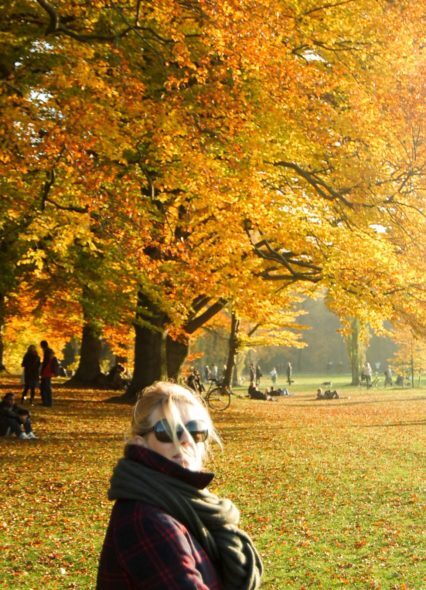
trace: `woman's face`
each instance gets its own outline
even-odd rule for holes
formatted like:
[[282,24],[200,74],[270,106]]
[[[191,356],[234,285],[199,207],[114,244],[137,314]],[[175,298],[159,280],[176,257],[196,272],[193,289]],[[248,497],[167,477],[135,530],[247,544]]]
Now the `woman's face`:
[[[204,442],[195,442],[191,435],[185,429],[180,439],[180,444],[178,445],[174,442],[160,442],[156,437],[154,431],[144,435],[145,446],[161,455],[167,459],[175,462],[185,468],[195,471],[200,471],[202,467],[206,449]],[[176,408],[180,423],[185,426],[189,421],[200,420],[205,421],[205,416],[201,408],[189,403],[181,403],[176,405]],[[165,417],[161,408],[156,408],[151,417],[151,422],[152,426]]]

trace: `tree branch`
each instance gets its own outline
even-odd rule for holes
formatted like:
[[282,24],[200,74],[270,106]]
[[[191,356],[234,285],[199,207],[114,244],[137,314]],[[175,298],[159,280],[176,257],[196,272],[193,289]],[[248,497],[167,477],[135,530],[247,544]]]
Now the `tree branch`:
[[335,190],[326,183],[314,173],[303,169],[299,165],[292,162],[282,161],[275,162],[268,162],[277,167],[282,167],[294,170],[300,176],[306,180],[316,191],[323,198],[330,201],[339,200],[347,207],[353,209],[354,205],[343,196],[347,194],[354,188],[344,188],[339,191]]
[[194,332],[226,306],[227,302],[226,300],[221,298],[208,308],[205,312],[198,316],[190,319],[185,323],[184,328],[185,331],[190,334]]

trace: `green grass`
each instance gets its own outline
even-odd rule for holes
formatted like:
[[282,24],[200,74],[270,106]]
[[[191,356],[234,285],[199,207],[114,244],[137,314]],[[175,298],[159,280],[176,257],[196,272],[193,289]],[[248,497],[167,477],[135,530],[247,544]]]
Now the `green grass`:
[[[213,416],[224,443],[224,451],[217,450],[210,466],[216,473],[211,490],[232,498],[241,510],[243,527],[253,536],[265,562],[264,590],[349,588],[419,590],[426,587],[425,573],[424,512],[425,389],[374,389],[341,387],[332,379],[345,398],[331,401],[315,401],[315,390],[325,378],[313,376],[303,382],[296,375],[291,397],[269,402],[235,398],[229,410]],[[34,407],[34,427],[41,440],[35,441],[0,440],[2,509],[0,515],[0,588],[25,590],[94,589],[98,557],[111,507],[105,496],[112,467],[121,454],[130,412],[130,407],[104,403],[109,392],[80,391],[57,388],[54,408]]]

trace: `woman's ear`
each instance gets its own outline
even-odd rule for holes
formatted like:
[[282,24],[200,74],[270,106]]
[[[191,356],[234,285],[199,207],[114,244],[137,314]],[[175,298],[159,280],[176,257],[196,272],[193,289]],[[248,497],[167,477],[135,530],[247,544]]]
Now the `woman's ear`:
[[144,446],[142,447],[148,448],[148,445],[144,437],[143,437],[139,435],[134,435],[134,436],[130,442],[132,443],[130,444],[135,444],[139,446]]

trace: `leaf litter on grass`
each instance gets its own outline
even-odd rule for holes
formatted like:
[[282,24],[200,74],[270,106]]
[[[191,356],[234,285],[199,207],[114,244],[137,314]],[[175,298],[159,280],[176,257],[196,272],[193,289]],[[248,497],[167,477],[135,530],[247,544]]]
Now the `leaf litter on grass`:
[[[424,548],[421,544],[422,522],[425,500],[423,487],[424,432],[421,414],[424,395],[404,392],[355,392],[350,399],[318,404],[306,393],[272,403],[243,399],[234,400],[228,411],[213,416],[224,443],[224,451],[216,450],[210,466],[217,473],[210,489],[234,500],[241,510],[243,527],[253,536],[265,562],[265,580],[263,586],[266,590],[332,588],[419,590],[424,586]],[[0,568],[0,588],[41,589],[94,588],[98,558],[111,508],[106,495],[112,467],[121,455],[130,414],[129,406],[104,403],[110,392],[61,389],[51,411],[35,406],[33,413],[34,428],[41,439],[30,443],[9,439],[0,441],[2,475],[0,492],[3,502],[0,523],[0,550],[4,559]]]

